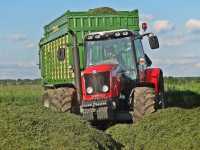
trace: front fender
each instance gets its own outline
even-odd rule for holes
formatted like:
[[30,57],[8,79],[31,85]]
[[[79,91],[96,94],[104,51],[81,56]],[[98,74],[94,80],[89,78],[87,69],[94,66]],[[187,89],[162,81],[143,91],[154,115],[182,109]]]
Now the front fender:
[[161,84],[165,84],[164,83],[160,83],[159,79],[160,80],[162,77],[163,79],[163,73],[161,69],[159,68],[149,68],[145,70],[145,82],[149,83],[154,85],[156,95],[158,95],[161,89]]

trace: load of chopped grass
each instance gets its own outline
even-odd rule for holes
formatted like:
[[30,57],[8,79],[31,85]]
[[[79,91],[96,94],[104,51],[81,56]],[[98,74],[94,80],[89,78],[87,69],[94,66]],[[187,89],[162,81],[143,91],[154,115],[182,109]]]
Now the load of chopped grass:
[[171,108],[163,110],[148,116],[139,122],[133,125],[122,125],[124,124],[114,126],[105,131],[109,134],[118,142],[122,144],[124,149],[129,149],[158,150],[170,149],[183,150],[194,150],[199,149],[200,145],[200,108],[193,109],[189,110],[177,108]]
[[90,13],[94,15],[99,14],[117,14],[117,11],[115,9],[108,7],[98,7],[100,8],[89,9],[89,13]]
[[18,86],[12,86],[0,88],[0,149],[119,149],[120,145],[115,142],[111,137],[102,132],[90,127],[87,121],[82,120],[79,116],[67,113],[59,113],[53,112],[47,109],[40,105],[39,101],[41,94],[41,87],[37,86],[28,86],[24,87]]

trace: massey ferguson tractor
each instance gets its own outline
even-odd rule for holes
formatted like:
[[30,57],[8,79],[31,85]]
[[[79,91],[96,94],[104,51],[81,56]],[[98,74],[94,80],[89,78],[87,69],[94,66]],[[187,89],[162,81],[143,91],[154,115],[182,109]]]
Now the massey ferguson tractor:
[[[159,48],[159,43],[157,37],[152,33],[148,33],[140,34],[139,29],[139,22],[138,11],[116,11],[112,9],[112,13],[102,13],[98,11],[98,13],[88,12],[67,12],[62,16],[55,20],[45,27],[45,33],[40,42],[40,67],[42,74],[43,82],[45,89],[43,100],[45,106],[57,111],[77,113],[81,115],[85,119],[92,122],[103,121],[135,121],[139,120],[145,116],[154,112],[159,108],[164,108],[164,87],[162,70],[158,68],[150,68],[152,63],[150,59],[145,53],[143,49],[142,42],[143,38],[148,38],[151,49]],[[143,22],[142,28],[145,32],[147,28],[147,24]]]

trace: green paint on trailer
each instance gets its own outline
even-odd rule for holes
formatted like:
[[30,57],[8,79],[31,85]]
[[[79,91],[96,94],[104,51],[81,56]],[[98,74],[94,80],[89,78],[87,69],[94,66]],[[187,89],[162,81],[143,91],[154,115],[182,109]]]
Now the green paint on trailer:
[[[84,39],[85,35],[91,32],[104,31],[120,29],[128,29],[137,32],[139,31],[139,22],[138,9],[133,11],[115,11],[117,12],[107,14],[103,13],[94,13],[93,11],[83,12],[72,12],[68,11],[58,18],[53,21],[49,24],[44,27],[44,35],[39,44],[40,49],[39,51],[39,55],[41,74],[43,80],[43,84],[46,86],[53,85],[70,83],[74,83],[74,79],[72,55],[72,38],[70,34],[67,33],[69,29],[75,31],[78,37],[78,42],[80,53],[80,65],[81,69],[84,69]],[[58,52],[60,48],[64,48],[64,52],[65,60],[58,60]]]

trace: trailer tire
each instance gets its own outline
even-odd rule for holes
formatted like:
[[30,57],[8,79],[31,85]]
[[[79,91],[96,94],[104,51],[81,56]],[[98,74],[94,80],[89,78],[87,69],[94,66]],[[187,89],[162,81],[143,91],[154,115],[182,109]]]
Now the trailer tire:
[[79,108],[76,97],[76,92],[74,88],[65,87],[62,87],[58,88],[46,89],[43,95],[43,104],[44,106],[49,108],[54,111],[61,112],[69,112],[78,113],[78,108]]
[[137,121],[141,120],[144,116],[152,113],[156,111],[155,106],[155,96],[154,89],[149,87],[136,87],[134,91],[134,96],[133,113],[133,121],[137,122]]

